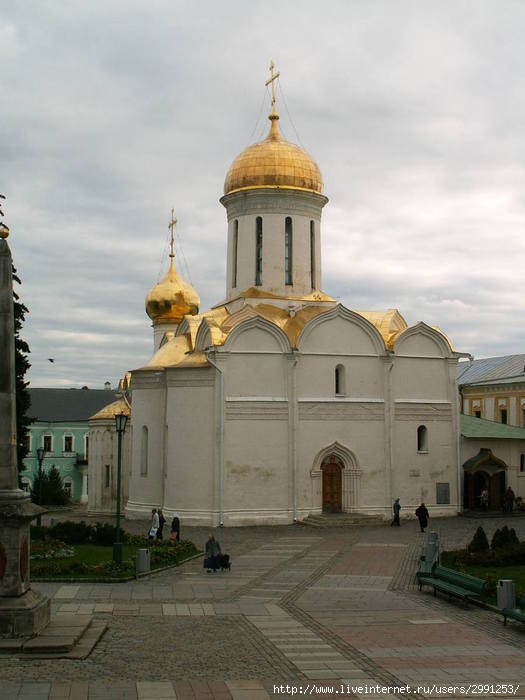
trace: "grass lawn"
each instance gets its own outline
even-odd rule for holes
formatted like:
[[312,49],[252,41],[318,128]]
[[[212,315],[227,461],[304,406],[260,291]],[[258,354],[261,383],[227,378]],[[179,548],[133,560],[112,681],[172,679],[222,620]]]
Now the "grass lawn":
[[487,581],[489,585],[489,597],[492,602],[496,600],[496,588],[498,580],[503,579],[509,579],[513,581],[515,585],[517,603],[519,598],[525,596],[525,565],[488,566],[474,565],[456,565],[455,556],[459,552],[452,551],[450,552],[443,552],[441,556],[441,562],[443,566],[455,569],[459,569],[471,575]]

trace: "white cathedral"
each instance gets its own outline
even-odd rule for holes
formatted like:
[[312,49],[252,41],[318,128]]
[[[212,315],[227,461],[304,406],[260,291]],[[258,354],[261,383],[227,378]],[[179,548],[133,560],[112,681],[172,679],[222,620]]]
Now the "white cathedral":
[[186,525],[227,526],[292,523],[313,514],[339,512],[390,517],[394,498],[400,498],[404,514],[424,500],[433,517],[458,513],[458,408],[455,378],[458,358],[445,334],[421,322],[409,328],[398,311],[352,311],[321,291],[321,214],[327,201],[319,168],[307,152],[283,138],[279,130],[272,73],[272,104],[268,137],[242,151],[227,172],[221,202],[228,216],[226,298],[208,311],[199,312],[199,296],[176,272],[173,259],[173,215],[171,261],[167,276],[147,294],[146,310],[153,324],[154,353],[144,366],[127,374],[123,388],[127,396],[94,416],[90,424],[89,511],[114,510],[116,464],[113,414],[123,409],[130,413],[123,459],[125,517],[147,518],[153,507],[162,507],[168,519],[176,511]]

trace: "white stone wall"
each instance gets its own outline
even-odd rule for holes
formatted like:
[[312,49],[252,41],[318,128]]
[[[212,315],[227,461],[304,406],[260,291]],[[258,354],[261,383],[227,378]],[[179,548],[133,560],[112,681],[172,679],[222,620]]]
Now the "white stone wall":
[[[256,219],[259,215],[263,221],[263,258],[261,288],[272,293],[287,296],[302,296],[312,293],[310,231],[310,222],[314,220],[315,240],[315,281],[317,290],[322,288],[321,264],[320,222],[322,208],[327,201],[325,196],[290,190],[260,189],[239,192],[224,196],[221,201],[227,209],[228,223],[227,268],[227,299],[232,298],[245,289],[255,286]],[[284,268],[285,252],[285,220],[288,215],[292,219],[293,243],[292,285],[286,285]],[[237,263],[237,285],[233,287],[234,248],[233,243],[235,220],[238,224]]]

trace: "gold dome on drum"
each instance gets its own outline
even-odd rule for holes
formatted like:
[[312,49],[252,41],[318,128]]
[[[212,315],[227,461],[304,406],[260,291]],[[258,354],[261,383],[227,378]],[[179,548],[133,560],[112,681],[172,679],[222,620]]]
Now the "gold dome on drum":
[[175,269],[172,257],[168,272],[161,282],[153,287],[146,298],[146,312],[155,324],[166,322],[179,323],[185,315],[196,315],[199,310],[200,299],[194,288],[183,280]]
[[300,147],[285,140],[280,133],[277,122],[280,116],[273,110],[269,117],[271,124],[270,131],[266,139],[252,145],[246,149],[235,159],[226,176],[224,187],[224,195],[237,191],[258,188],[279,188],[296,189],[322,193],[323,189],[323,183],[321,173],[317,165],[307,152]]

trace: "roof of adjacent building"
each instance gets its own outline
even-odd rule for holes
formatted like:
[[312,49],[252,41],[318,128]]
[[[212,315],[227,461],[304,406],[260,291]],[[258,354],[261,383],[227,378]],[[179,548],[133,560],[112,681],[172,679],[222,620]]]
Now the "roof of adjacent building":
[[47,422],[72,422],[87,421],[94,414],[117,398],[115,391],[108,389],[66,389],[44,388],[30,388],[31,405],[27,414],[36,421]]
[[525,441],[525,428],[516,427],[463,414],[461,416],[461,435],[468,438],[488,438],[511,439],[520,439]]
[[493,382],[512,381],[525,380],[525,354],[518,354],[505,356],[480,359],[469,362],[462,362],[458,363],[457,372],[458,381],[460,385],[471,384],[477,384]]

